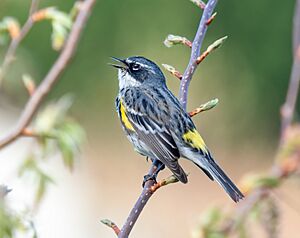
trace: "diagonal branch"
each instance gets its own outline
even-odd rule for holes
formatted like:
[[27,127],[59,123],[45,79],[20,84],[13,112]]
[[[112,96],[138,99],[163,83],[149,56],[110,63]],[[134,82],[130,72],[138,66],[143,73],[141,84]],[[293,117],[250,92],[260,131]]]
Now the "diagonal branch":
[[290,81],[285,102],[281,109],[282,122],[281,127],[281,134],[283,135],[292,122],[296,104],[298,95],[300,80],[300,32],[299,28],[300,24],[300,0],[298,0],[296,4],[295,17],[294,15],[293,38],[293,42],[294,58],[291,75],[290,77]]
[[[189,84],[195,71],[197,64],[197,59],[200,55],[200,51],[204,37],[208,27],[207,22],[211,18],[214,9],[217,3],[217,0],[209,0],[205,6],[203,14],[200,21],[199,27],[193,42],[192,46],[192,50],[191,57],[180,84],[180,101],[186,110],[187,98]],[[154,186],[154,181],[150,180],[145,185],[143,189],[141,194],[136,202],[118,236],[120,238],[127,238],[146,204],[156,190]],[[150,169],[149,174],[153,174],[157,168],[153,164]]]
[[[279,150],[278,150],[276,159],[281,156],[280,152],[285,151],[284,155],[286,156],[281,163],[275,162],[269,172],[269,176],[275,180],[281,182],[298,172],[300,168],[300,148],[295,148],[298,144],[294,141],[299,141],[300,135],[300,130],[298,126],[291,127],[291,123],[295,112],[295,107],[298,96],[300,76],[300,32],[299,28],[300,24],[300,0],[297,0],[296,11],[295,11],[293,32],[294,32],[293,38],[294,44],[294,60],[289,84],[287,94],[286,101],[281,109],[281,130]],[[264,198],[270,196],[273,190],[266,186],[261,186],[250,191],[243,203],[239,204],[231,221],[227,223],[221,230],[228,235],[237,228],[241,220],[248,216],[250,210],[259,202]]]
[[[136,202],[129,215],[118,236],[118,238],[128,238],[129,235],[131,231],[142,211],[146,204],[153,194],[151,191],[151,187],[156,183],[152,180],[150,180],[146,182],[141,194]],[[156,166],[152,165],[149,171],[149,174],[152,174],[156,172],[157,168]]]
[[208,27],[207,23],[208,21],[211,17],[218,1],[219,0],[209,0],[206,5],[195,37],[192,46],[192,50],[190,60],[188,65],[184,73],[180,84],[179,99],[184,109],[188,108],[187,107],[187,104],[188,88],[191,81],[193,75],[197,67],[197,59],[200,55],[200,52],[203,41]]
[[[174,177],[176,176],[171,175],[171,176],[166,179],[165,179],[160,182],[156,183],[152,180],[147,181],[142,191],[142,192],[133,208],[130,213],[126,221],[121,230],[118,234],[118,238],[127,238],[141,213],[148,201],[156,191],[160,188],[169,184],[176,183],[179,181]],[[153,165],[149,170],[149,174],[152,174],[156,172],[157,168]]]
[[32,0],[29,13],[29,16],[27,20],[21,30],[18,36],[12,39],[7,51],[0,69],[0,86],[8,69],[10,65],[14,59],[16,51],[20,43],[24,38],[33,26],[34,22],[32,18],[32,15],[37,11],[39,3],[39,0]]
[[89,15],[96,0],[84,0],[81,5],[79,12],[75,21],[65,45],[61,53],[56,61],[48,73],[28,101],[21,115],[19,120],[14,128],[6,135],[0,138],[0,149],[14,141],[21,135],[23,130],[28,126],[43,100],[58,80],[61,75],[73,56],[76,49],[79,38],[87,20]]

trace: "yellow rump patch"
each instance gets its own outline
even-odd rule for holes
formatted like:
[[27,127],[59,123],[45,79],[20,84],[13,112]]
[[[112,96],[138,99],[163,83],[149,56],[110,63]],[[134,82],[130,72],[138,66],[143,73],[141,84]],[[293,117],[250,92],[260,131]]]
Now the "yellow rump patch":
[[194,148],[199,149],[200,149],[204,152],[207,153],[207,149],[204,141],[199,133],[196,129],[192,129],[194,130],[189,131],[184,134],[182,138],[189,144]]
[[124,125],[128,130],[135,131],[133,127],[126,114],[126,110],[124,106],[122,100],[120,103],[121,119],[124,124]]

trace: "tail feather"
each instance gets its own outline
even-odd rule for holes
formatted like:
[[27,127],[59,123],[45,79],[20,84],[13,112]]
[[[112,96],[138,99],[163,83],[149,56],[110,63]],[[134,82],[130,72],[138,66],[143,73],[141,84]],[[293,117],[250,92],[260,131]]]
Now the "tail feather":
[[239,200],[244,198],[244,196],[242,193],[231,180],[225,173],[217,164],[212,158],[210,161],[208,161],[206,169],[210,172],[211,176],[222,186],[227,193],[232,199],[233,201],[238,202]]

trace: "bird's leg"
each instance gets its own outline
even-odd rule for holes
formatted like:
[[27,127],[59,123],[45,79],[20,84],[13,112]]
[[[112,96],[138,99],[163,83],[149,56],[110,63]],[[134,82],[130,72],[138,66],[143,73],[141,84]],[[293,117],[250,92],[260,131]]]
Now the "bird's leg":
[[145,175],[143,181],[142,186],[144,187],[146,182],[150,180],[152,180],[156,183],[157,183],[156,179],[158,175],[158,173],[164,169],[165,167],[165,165],[160,161],[156,159],[150,159],[152,160],[152,164],[157,168],[155,172],[153,174],[149,174]]

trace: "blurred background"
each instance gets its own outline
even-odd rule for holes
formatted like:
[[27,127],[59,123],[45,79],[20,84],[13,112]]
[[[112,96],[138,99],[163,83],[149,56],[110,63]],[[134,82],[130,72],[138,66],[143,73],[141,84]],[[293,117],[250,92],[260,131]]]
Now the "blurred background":
[[[65,169],[61,161],[55,157],[47,162],[47,170],[54,178],[55,184],[50,187],[40,206],[33,216],[39,236],[44,238],[61,237],[115,237],[112,231],[100,223],[100,219],[109,218],[121,226],[140,192],[142,180],[150,165],[144,158],[135,153],[122,131],[114,106],[114,100],[118,89],[117,72],[107,65],[110,56],[123,57],[141,55],[151,59],[160,65],[166,63],[174,66],[183,73],[189,59],[190,50],[183,46],[167,48],[162,43],[168,34],[182,35],[192,40],[196,31],[202,11],[187,0],[168,1],[164,0],[143,1],[139,0],[98,0],[81,39],[75,58],[47,99],[50,101],[70,92],[74,97],[74,103],[70,113],[86,129],[87,139],[82,155],[77,159],[72,173]],[[188,106],[190,110],[215,97],[221,100],[216,108],[193,118],[215,158],[236,183],[244,174],[254,171],[264,171],[271,166],[277,148],[280,124],[279,109],[285,98],[292,62],[292,22],[295,1],[279,2],[253,0],[244,2],[234,1],[220,1],[217,7],[218,15],[210,27],[203,46],[204,49],[215,40],[226,35],[230,36],[225,44],[201,63],[193,79],[190,89]],[[227,208],[235,206],[219,186],[211,181],[198,169],[187,161],[180,161],[186,171],[190,172],[188,185],[174,184],[160,190],[147,205],[132,233],[132,237],[155,238],[170,237],[191,237],[203,211],[215,205]],[[0,96],[0,131],[2,135],[13,126],[28,96],[21,79],[23,72],[28,73],[37,81],[41,81],[59,54],[51,48],[51,25],[45,21],[36,25],[22,43],[17,52],[17,59],[4,82]],[[23,138],[0,152],[0,182],[14,189],[7,199],[17,208],[29,206],[31,198],[31,184],[17,177],[16,167],[30,148],[31,139]],[[300,195],[299,184],[292,181],[274,195],[280,197],[280,237],[297,237],[300,218],[299,212],[294,207],[300,205],[294,198]],[[14,15],[22,24],[27,18],[30,0],[0,0],[0,18]],[[61,10],[69,11],[74,1],[42,0],[41,7],[56,6]],[[177,95],[180,82],[165,71],[169,88]],[[4,55],[6,47],[0,46],[0,57]],[[171,172],[164,171],[159,178],[167,177]]]

